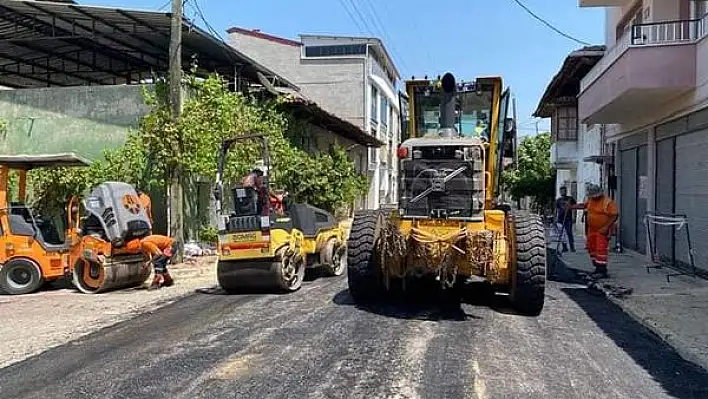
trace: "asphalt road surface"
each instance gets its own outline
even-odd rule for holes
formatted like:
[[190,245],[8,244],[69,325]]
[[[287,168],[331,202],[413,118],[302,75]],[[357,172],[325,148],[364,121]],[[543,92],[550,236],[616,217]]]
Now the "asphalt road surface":
[[473,301],[458,307],[388,304],[366,309],[354,306],[346,288],[346,278],[322,278],[305,284],[301,290],[291,295],[221,295],[217,292],[195,294],[159,310],[100,331],[89,336],[0,370],[0,399],[41,398],[491,398],[708,398],[708,373],[682,359],[609,302],[570,280],[570,271],[565,271],[559,281],[549,283],[546,308],[539,318],[521,317],[503,309],[503,300]]

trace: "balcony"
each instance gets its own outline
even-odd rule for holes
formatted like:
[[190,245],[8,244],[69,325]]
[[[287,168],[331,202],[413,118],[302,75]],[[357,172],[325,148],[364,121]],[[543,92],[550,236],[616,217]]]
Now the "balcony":
[[551,166],[555,169],[576,169],[579,156],[578,145],[578,141],[556,141],[551,144]]
[[628,4],[632,0],[579,0],[579,7],[607,7],[622,6]]
[[583,123],[590,124],[600,123],[605,124],[621,123],[635,114],[650,112],[671,99],[687,91],[694,89],[696,85],[696,48],[695,43],[707,34],[708,16],[700,20],[673,21],[633,25],[630,34],[624,35],[615,46],[607,51],[604,56],[586,76],[581,80],[578,101],[579,117]]

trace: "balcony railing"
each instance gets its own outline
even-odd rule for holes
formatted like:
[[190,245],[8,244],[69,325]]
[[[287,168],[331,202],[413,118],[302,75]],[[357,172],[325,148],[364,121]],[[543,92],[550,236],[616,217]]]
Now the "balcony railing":
[[625,34],[617,40],[614,46],[606,51],[603,57],[586,75],[581,81],[580,88],[581,93],[597,80],[602,73],[606,70],[631,47],[671,45],[693,43],[708,35],[708,14],[699,19],[646,23],[633,25],[630,30],[630,34]]
[[632,32],[631,43],[633,46],[640,45],[665,45],[690,43],[703,37],[706,32],[704,28],[705,23],[708,19],[705,17],[701,19],[647,23],[633,25],[631,31]]

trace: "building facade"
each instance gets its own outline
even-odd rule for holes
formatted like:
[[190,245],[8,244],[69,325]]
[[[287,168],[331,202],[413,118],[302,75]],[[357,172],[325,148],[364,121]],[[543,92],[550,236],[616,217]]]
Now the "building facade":
[[[620,212],[620,237],[622,246],[643,253],[647,253],[648,238],[643,218],[647,212],[654,211],[669,214],[685,214],[688,218],[697,266],[705,268],[708,262],[708,170],[705,159],[708,149],[708,2],[701,0],[579,0],[580,7],[606,7],[606,54],[581,81],[578,99],[578,111],[581,122],[588,124],[607,124],[605,139],[613,158],[617,175]],[[670,229],[657,228],[652,245],[664,256],[682,261],[688,261],[685,231],[672,234]]]
[[383,44],[379,39],[313,35],[300,35],[300,40],[296,41],[266,34],[257,30],[249,30],[231,27],[228,31],[231,45],[295,83],[305,97],[315,102],[324,109],[354,124],[383,143],[382,147],[356,147],[348,150],[359,171],[370,178],[369,193],[355,204],[357,208],[377,209],[384,204],[397,203],[397,164],[395,154],[400,138],[400,108],[396,89],[400,75]]
[[[567,187],[568,194],[580,201],[584,200],[586,184],[591,183],[604,185],[602,136],[604,125],[589,125],[579,122],[577,97],[580,81],[602,57],[605,50],[604,46],[588,46],[573,52],[566,57],[558,73],[552,78],[543,95],[533,116],[541,118],[551,118],[551,165],[556,173],[556,195],[561,187]],[[581,223],[576,223],[575,232],[580,235],[585,234]]]

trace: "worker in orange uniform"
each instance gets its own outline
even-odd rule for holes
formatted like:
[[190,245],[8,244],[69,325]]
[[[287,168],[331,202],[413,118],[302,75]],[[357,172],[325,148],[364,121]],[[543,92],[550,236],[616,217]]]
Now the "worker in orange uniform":
[[144,254],[150,256],[154,269],[154,277],[149,289],[161,288],[163,286],[169,287],[173,284],[173,280],[167,269],[167,264],[172,256],[174,240],[170,237],[162,235],[150,235],[140,240],[141,249]]
[[569,209],[581,209],[585,210],[587,215],[586,220],[587,225],[586,242],[586,246],[590,257],[595,267],[595,272],[591,275],[596,278],[606,278],[608,274],[607,268],[608,264],[609,246],[609,240],[616,227],[616,222],[619,216],[617,205],[610,197],[603,193],[600,187],[594,184],[587,185],[587,198],[584,203],[570,206]]

